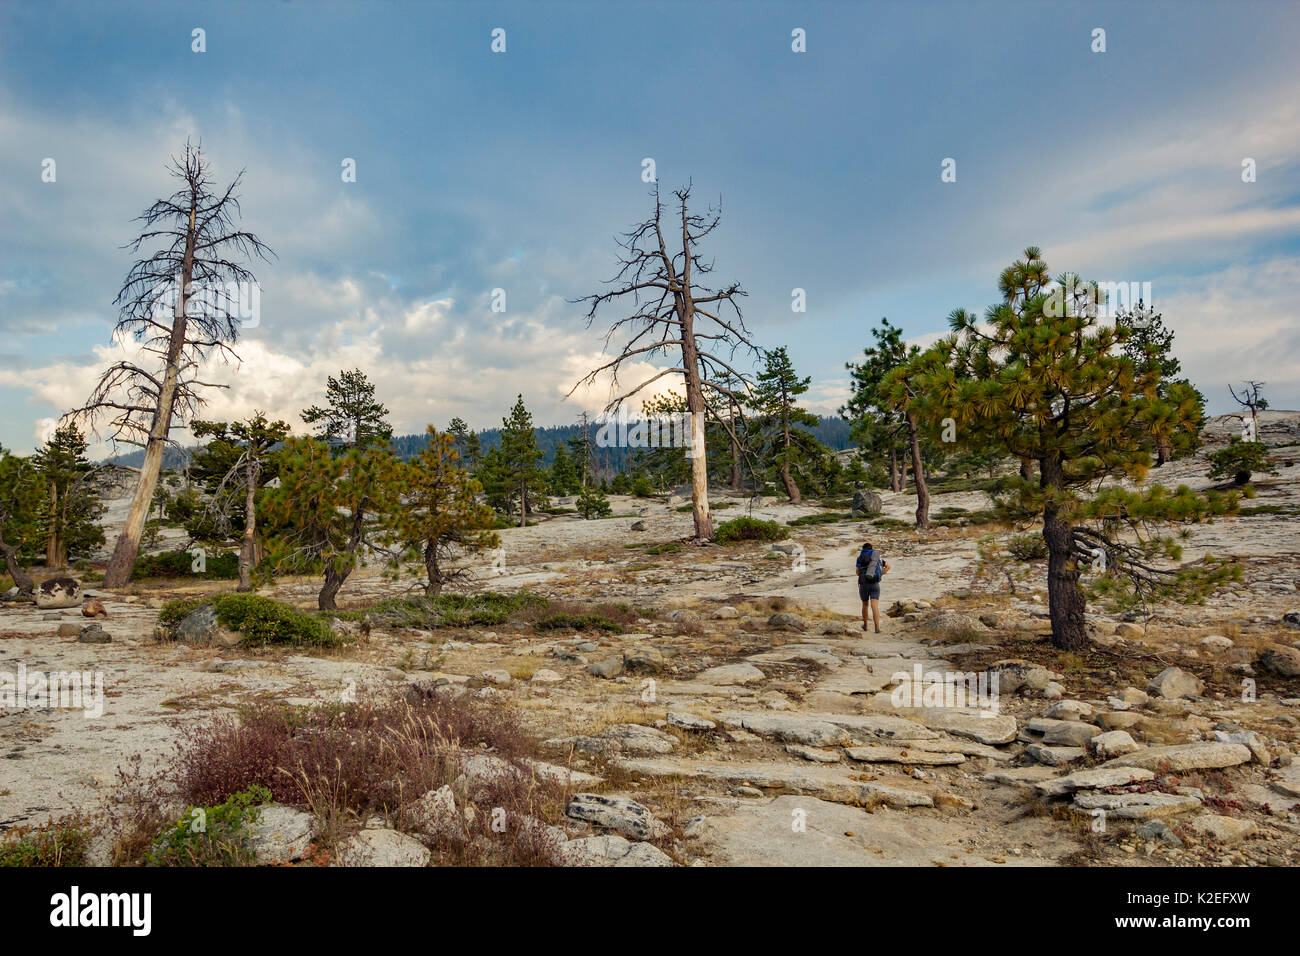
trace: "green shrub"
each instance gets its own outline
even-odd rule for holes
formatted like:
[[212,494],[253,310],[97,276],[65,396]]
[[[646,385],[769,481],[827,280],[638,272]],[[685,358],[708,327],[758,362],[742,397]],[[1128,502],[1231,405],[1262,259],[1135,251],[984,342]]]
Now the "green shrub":
[[0,867],[78,867],[84,865],[85,852],[93,835],[93,828],[86,817],[79,813],[50,821],[37,827],[16,827],[8,831],[0,842]]
[[573,630],[577,631],[598,630],[614,633],[623,633],[624,626],[598,613],[574,614],[563,613],[550,615],[540,618],[532,624],[534,629],[540,632],[555,630]]
[[475,594],[444,593],[434,598],[424,596],[388,599],[364,609],[338,612],[333,616],[345,619],[359,619],[368,615],[374,624],[386,627],[430,628],[496,625],[525,610],[545,608],[548,600],[525,590],[514,592],[483,592]]
[[186,550],[175,550],[152,555],[144,555],[138,558],[132,573],[132,580],[174,577],[216,579],[234,579],[238,577],[238,555],[234,552],[220,552],[206,556],[204,572],[193,571],[194,556]]
[[1243,485],[1250,481],[1254,471],[1273,473],[1274,464],[1267,451],[1267,446],[1259,442],[1245,442],[1234,438],[1227,447],[1209,454],[1208,459],[1212,467],[1209,473],[1211,477],[1232,477],[1235,484]]
[[1018,561],[1027,562],[1042,559],[1048,557],[1048,550],[1046,542],[1041,534],[1024,534],[1013,536],[1007,543],[1007,552]]
[[332,632],[325,620],[285,603],[257,595],[232,592],[223,592],[218,594],[185,598],[168,602],[159,612],[158,623],[166,632],[174,629],[186,616],[204,606],[212,605],[218,623],[225,629],[242,633],[244,644],[265,643],[331,645],[341,642],[341,638]]
[[331,632],[326,622],[293,606],[258,595],[228,592],[217,596],[213,603],[218,623],[226,629],[241,632],[245,643],[338,644],[339,638]]
[[791,520],[786,523],[788,527],[798,527],[834,523],[842,521],[853,520],[851,514],[829,512],[805,515]]
[[748,541],[770,541],[781,540],[786,537],[786,532],[776,521],[755,519],[746,515],[719,524],[715,529],[715,541],[720,544]]
[[211,807],[191,807],[161,838],[148,855],[148,864],[158,866],[240,866],[253,865],[256,858],[250,842],[250,825],[255,823],[260,813],[259,805],[271,802],[272,794],[265,786],[253,785],[246,790],[232,795],[222,803]]

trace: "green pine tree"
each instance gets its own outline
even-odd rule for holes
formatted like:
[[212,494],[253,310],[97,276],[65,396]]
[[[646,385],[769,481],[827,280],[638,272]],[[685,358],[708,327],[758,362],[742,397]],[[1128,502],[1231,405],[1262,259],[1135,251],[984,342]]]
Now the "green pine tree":
[[327,442],[332,446],[346,449],[387,444],[392,437],[392,426],[387,422],[388,408],[375,400],[375,387],[361,370],[341,371],[339,377],[329,376],[327,382],[326,407],[312,406],[300,414],[305,424],[317,426],[317,437]]

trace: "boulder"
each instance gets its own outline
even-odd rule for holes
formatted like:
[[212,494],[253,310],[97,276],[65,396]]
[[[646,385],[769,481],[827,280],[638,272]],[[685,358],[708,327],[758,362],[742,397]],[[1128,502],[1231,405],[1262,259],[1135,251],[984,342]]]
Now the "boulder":
[[1147,692],[1152,695],[1168,699],[1200,696],[1204,690],[1204,683],[1194,675],[1176,666],[1172,666],[1163,670],[1148,684]]
[[1140,783],[1153,779],[1155,775],[1153,771],[1142,768],[1117,767],[1082,770],[1065,775],[1033,783],[1035,787],[1040,793],[1050,797],[1067,795],[1078,790],[1101,789]]
[[1279,645],[1272,645],[1261,654],[1257,662],[1262,669],[1274,675],[1285,677],[1295,677],[1300,676],[1300,649],[1292,647]]
[[587,668],[587,672],[597,677],[612,679],[619,676],[623,673],[624,661],[622,657],[615,657],[590,664]]
[[1077,721],[1062,720],[1045,731],[1043,743],[1050,746],[1081,747],[1087,747],[1090,741],[1101,733],[1095,725]]
[[314,815],[288,806],[273,804],[260,808],[256,820],[249,825],[251,845],[258,862],[265,865],[288,863],[302,858],[307,852],[311,844],[315,821]]
[[1192,818],[1188,823],[1189,827],[1200,835],[1221,844],[1233,843],[1252,835],[1257,828],[1251,820],[1213,814],[1203,814]]
[[564,680],[563,676],[552,670],[543,668],[534,673],[531,678],[531,682],[537,684],[551,684],[558,683]]
[[1202,802],[1195,796],[1167,793],[1156,791],[1141,793],[1103,793],[1094,791],[1076,792],[1074,809],[1089,811],[1101,809],[1111,816],[1127,819],[1149,819],[1169,816],[1199,808]]
[[600,826],[635,840],[644,840],[665,836],[669,832],[667,826],[657,819],[647,807],[629,798],[602,794],[578,793],[573,796],[566,809],[566,815],[571,818]]
[[1140,747],[1126,731],[1120,730],[1114,730],[1098,734],[1090,740],[1090,747],[1095,754],[1101,757],[1114,757],[1137,751]]
[[636,866],[664,867],[677,865],[672,859],[652,844],[641,842],[631,842],[615,833],[602,836],[573,840],[560,847],[557,854],[557,861],[564,865],[575,866],[630,867]]
[[380,828],[363,830],[346,839],[338,848],[337,865],[347,867],[423,867],[429,864],[431,857],[429,849],[412,837],[394,830]]
[[771,615],[768,620],[768,626],[782,630],[788,630],[801,631],[805,630],[807,626],[805,621],[800,617],[792,613],[784,612],[778,612]]
[[625,651],[623,657],[623,669],[629,673],[660,673],[663,669],[664,661],[662,652],[657,648],[650,645],[641,644]]
[[747,685],[761,681],[765,679],[765,673],[749,662],[742,662],[709,668],[697,675],[695,679],[704,683],[719,686]]
[[667,723],[671,726],[697,731],[710,731],[716,729],[716,723],[688,712],[668,711],[666,717]]
[[94,644],[104,644],[112,642],[112,636],[97,624],[91,624],[83,627],[77,639],[79,643]]
[[465,818],[458,809],[455,797],[449,784],[438,789],[426,792],[411,806],[410,813],[411,823],[417,831],[431,837],[461,837],[465,835]]
[[1135,833],[1144,840],[1159,842],[1172,847],[1181,847],[1185,844],[1167,825],[1158,820],[1150,820],[1136,827]]
[[721,620],[734,619],[739,617],[739,611],[734,607],[728,606],[724,606],[715,610],[711,616],[715,619]]
[[34,599],[38,608],[46,610],[79,607],[83,602],[83,593],[80,585],[75,579],[68,577],[60,577],[44,581],[34,590]]
[[1002,694],[1011,694],[1021,690],[1036,691],[1045,690],[1052,678],[1051,672],[1042,666],[1022,659],[1010,659],[996,662],[988,668],[990,679],[995,673],[998,678],[998,692]]
[[664,619],[671,622],[678,623],[683,623],[698,622],[700,619],[700,614],[694,610],[686,609],[674,609],[664,614]]
[[1167,770],[1174,772],[1207,769],[1220,769],[1250,762],[1252,755],[1250,749],[1242,744],[1215,742],[1199,742],[1144,748],[1107,761],[1103,767],[1118,766],[1141,767],[1157,771]]
[[81,610],[82,615],[88,618],[103,617],[107,616],[107,611],[102,602],[96,599],[90,599],[83,604]]
[[883,510],[883,502],[881,496],[873,491],[859,489],[854,492],[851,508],[851,517],[855,518],[878,514]]

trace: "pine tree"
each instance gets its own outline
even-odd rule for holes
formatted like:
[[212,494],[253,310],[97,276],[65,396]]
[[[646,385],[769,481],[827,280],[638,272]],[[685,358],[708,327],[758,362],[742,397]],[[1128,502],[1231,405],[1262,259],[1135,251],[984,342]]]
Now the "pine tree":
[[241,491],[243,526],[238,564],[239,578],[238,591],[249,591],[253,588],[252,573],[261,558],[262,546],[257,532],[256,501],[260,489],[277,475],[272,448],[286,440],[289,434],[289,425],[282,421],[270,422],[262,412],[256,411],[250,418],[227,425],[223,423],[195,422],[192,429],[196,437],[211,436],[217,449],[210,452],[213,458],[233,459],[218,484],[215,494],[222,497],[228,482]]
[[361,370],[341,371],[339,377],[329,376],[327,382],[326,407],[312,406],[300,414],[305,424],[317,426],[317,437],[336,447],[347,449],[376,445],[386,445],[392,437],[392,427],[386,420],[389,410],[375,399],[375,387]]
[[518,502],[520,526],[526,527],[528,514],[546,506],[545,492],[546,475],[539,465],[542,455],[537,445],[532,417],[519,395],[508,417],[503,420],[501,436],[501,456],[502,476],[508,489],[507,495]]
[[1208,561],[1177,567],[1159,567],[1157,562],[1181,560],[1181,550],[1166,526],[1203,520],[1236,509],[1236,495],[1198,495],[1186,487],[1108,485],[1095,492],[1107,477],[1143,480],[1150,466],[1150,426],[1159,419],[1170,435],[1195,425],[1191,410],[1174,408],[1157,394],[1162,372],[1157,362],[1137,365],[1121,351],[1131,331],[1123,322],[1109,327],[1097,322],[1097,286],[1066,273],[1053,283],[1037,248],[1031,248],[1001,275],[1002,301],[987,311],[987,330],[971,314],[959,308],[949,319],[955,333],[924,353],[912,375],[918,415],[936,429],[950,418],[962,447],[988,449],[1038,463],[1037,481],[1010,475],[997,499],[1007,520],[1041,519],[1048,553],[1048,588],[1053,644],[1072,652],[1088,647],[1082,569],[1089,565],[1097,574],[1090,589],[1119,603],[1169,596],[1188,602],[1205,598],[1221,582],[1240,573],[1238,568]]
[[46,497],[41,513],[46,538],[45,559],[47,569],[67,567],[69,552],[80,555],[103,545],[106,539],[98,520],[107,509],[100,501],[96,466],[84,456],[88,445],[78,428],[73,424],[58,427],[47,443],[35,452],[31,460],[44,482]]
[[21,594],[30,594],[34,589],[34,582],[22,565],[32,560],[44,543],[45,537],[41,511],[47,499],[43,480],[29,459],[15,456],[0,447],[0,553],[3,557],[6,570]]
[[448,432],[453,438],[459,461],[462,467],[472,474],[476,471],[482,454],[480,438],[476,432],[471,431],[463,419],[456,417],[449,423]]
[[870,330],[875,343],[864,350],[864,362],[846,364],[852,375],[853,396],[840,413],[852,421],[854,436],[863,450],[888,459],[891,491],[903,491],[900,461],[910,457],[918,496],[917,527],[928,527],[928,495],[918,422],[913,415],[910,419],[900,401],[901,395],[890,396],[883,388],[884,379],[896,369],[913,359],[920,351],[917,346],[908,347],[903,340],[901,328],[891,324],[887,318],[882,318],[880,325]]
[[814,463],[830,452],[801,426],[815,426],[818,422],[817,417],[796,405],[798,397],[808,391],[811,377],[799,378],[783,346],[764,353],[764,369],[758,373],[750,402],[757,420],[755,424],[761,446],[760,458],[779,478],[787,496],[792,503],[801,503],[801,493],[793,474],[800,468]]
[[560,496],[566,496],[574,493],[580,485],[577,469],[568,454],[566,446],[562,440],[556,443],[554,458],[550,470],[550,487],[553,493]]
[[[1128,326],[1129,336],[1122,347],[1124,352],[1138,368],[1153,363],[1159,367],[1161,377],[1156,395],[1172,410],[1173,418],[1153,422],[1151,438],[1156,452],[1155,467],[1159,467],[1173,458],[1188,455],[1200,446],[1200,431],[1204,423],[1204,397],[1187,378],[1180,378],[1181,363],[1173,353],[1174,332],[1164,325],[1162,315],[1149,310],[1141,300],[1135,307],[1118,316],[1117,322]],[[1195,419],[1190,427],[1171,429],[1171,425],[1189,416]]]
[[455,552],[472,553],[499,546],[499,538],[492,530],[496,520],[492,508],[477,503],[475,497],[481,490],[479,483],[460,466],[455,440],[450,433],[440,434],[430,425],[427,430],[428,442],[423,452],[400,468],[402,503],[393,516],[391,537],[404,549],[398,560],[421,567],[426,581],[426,595],[437,596],[445,585],[461,572],[446,568],[446,559]]
[[604,492],[601,488],[593,483],[582,490],[576,503],[576,510],[582,518],[588,520],[606,517],[612,513],[612,509]]
[[399,510],[400,476],[395,458],[386,450],[374,446],[352,448],[337,457],[324,440],[290,437],[280,452],[280,487],[268,490],[263,506],[272,538],[269,559],[277,570],[292,573],[324,572],[324,582],[317,601],[321,610],[335,610],[337,593],[353,570],[390,530],[388,523]]

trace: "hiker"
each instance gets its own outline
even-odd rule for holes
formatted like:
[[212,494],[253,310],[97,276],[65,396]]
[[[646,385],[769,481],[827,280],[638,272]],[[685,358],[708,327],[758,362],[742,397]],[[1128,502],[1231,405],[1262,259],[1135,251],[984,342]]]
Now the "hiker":
[[874,621],[874,633],[880,633],[879,607],[880,587],[881,578],[891,568],[879,551],[874,550],[871,542],[865,542],[858,556],[856,566],[857,570],[859,594],[862,605],[863,630],[868,631],[868,614]]

